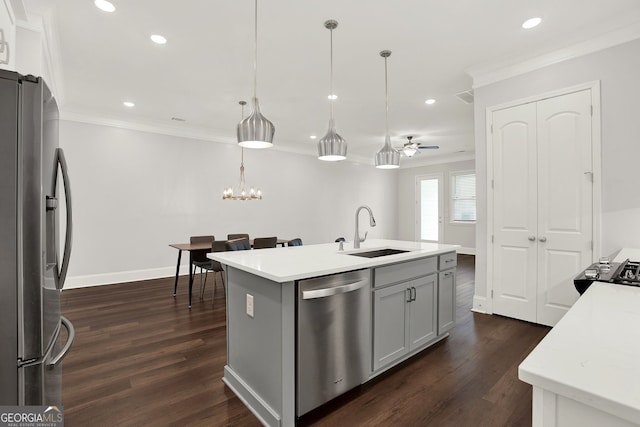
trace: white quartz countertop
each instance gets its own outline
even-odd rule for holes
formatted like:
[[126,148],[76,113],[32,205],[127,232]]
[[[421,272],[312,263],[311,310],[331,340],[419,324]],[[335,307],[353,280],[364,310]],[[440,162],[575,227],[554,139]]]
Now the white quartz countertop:
[[557,324],[519,366],[519,378],[523,381],[610,413],[634,423],[640,421],[640,288],[606,283],[594,282]]
[[[377,239],[372,239],[361,243],[361,249],[354,249],[352,241],[344,244],[344,251],[338,251],[339,243],[333,243],[290,247],[229,252],[220,252],[210,253],[206,256],[222,263],[280,283],[319,276],[395,263],[453,251],[460,246],[443,244]],[[409,250],[410,252],[374,258],[369,258],[347,255],[352,252],[365,251],[380,248],[391,248]]]

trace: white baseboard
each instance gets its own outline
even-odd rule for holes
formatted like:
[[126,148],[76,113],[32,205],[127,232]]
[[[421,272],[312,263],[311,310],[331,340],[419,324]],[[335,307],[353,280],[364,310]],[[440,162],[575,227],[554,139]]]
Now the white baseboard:
[[492,310],[490,306],[489,301],[486,297],[474,295],[473,300],[473,306],[471,311],[484,314],[492,314]]
[[[142,270],[138,270],[99,274],[79,276],[73,276],[67,277],[64,285],[64,289],[70,289],[104,285],[153,279],[175,276],[176,266]],[[188,263],[180,267],[181,274],[188,274]]]
[[469,255],[474,255],[476,254],[476,250],[475,248],[465,247],[459,247],[456,252],[460,254]]

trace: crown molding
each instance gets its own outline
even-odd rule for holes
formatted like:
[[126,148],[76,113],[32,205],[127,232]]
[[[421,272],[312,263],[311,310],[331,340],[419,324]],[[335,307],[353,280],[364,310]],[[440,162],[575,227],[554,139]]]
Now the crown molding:
[[225,143],[236,142],[234,139],[211,130],[188,125],[182,126],[168,124],[151,121],[136,121],[128,119],[126,120],[116,116],[102,115],[76,111],[64,107],[60,111],[60,120],[118,128],[143,132],[159,134],[197,140]]
[[467,69],[466,73],[472,77],[474,89],[533,71],[555,64],[602,50],[640,38],[640,22],[636,22],[587,41],[581,42],[572,46],[544,54],[515,63],[511,61]]

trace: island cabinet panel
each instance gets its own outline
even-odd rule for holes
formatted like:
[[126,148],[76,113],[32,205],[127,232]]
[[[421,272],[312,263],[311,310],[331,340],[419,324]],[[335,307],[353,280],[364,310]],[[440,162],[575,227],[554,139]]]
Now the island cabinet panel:
[[373,291],[374,341],[373,370],[377,371],[401,359],[409,353],[428,343],[436,338],[437,309],[436,302],[437,273]]
[[417,279],[412,283],[412,291],[409,314],[410,318],[409,324],[410,340],[410,351],[428,343],[436,337],[437,333],[437,307],[436,303],[437,283],[438,276],[434,274],[423,278]]
[[438,335],[441,335],[447,332],[453,328],[455,324],[455,313],[456,291],[455,285],[456,281],[455,269],[451,269],[439,273],[438,284],[438,319],[437,321]]
[[392,362],[405,355],[409,350],[409,331],[407,319],[409,292],[407,285],[403,283],[385,288],[374,292],[374,344],[373,367],[374,371]]
[[416,260],[388,265],[374,268],[374,286],[379,287],[402,282],[435,273],[438,269],[438,256],[431,256],[433,257],[424,258]]

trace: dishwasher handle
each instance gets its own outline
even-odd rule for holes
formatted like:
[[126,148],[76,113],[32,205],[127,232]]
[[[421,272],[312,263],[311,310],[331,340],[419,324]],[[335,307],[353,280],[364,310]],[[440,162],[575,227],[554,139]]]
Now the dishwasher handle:
[[364,287],[368,284],[368,280],[359,280],[354,282],[349,283],[339,286],[317,289],[305,291],[302,292],[302,299],[305,300],[311,299],[322,298],[350,292],[360,289]]

